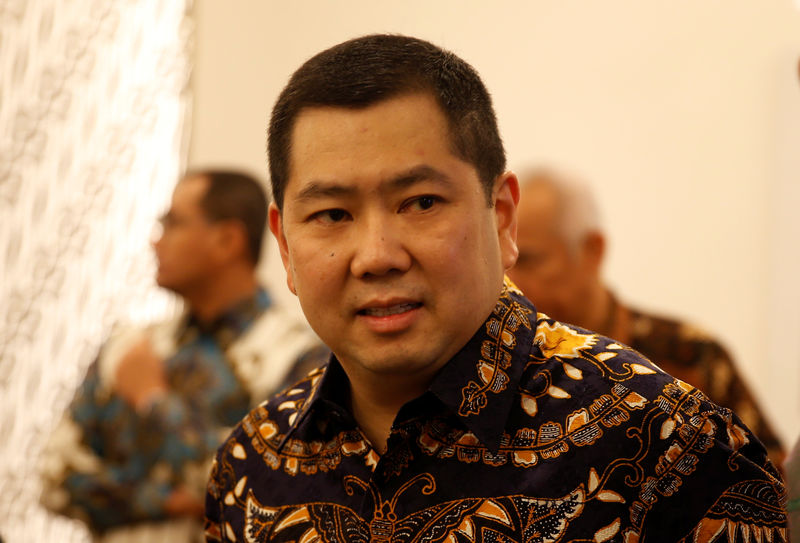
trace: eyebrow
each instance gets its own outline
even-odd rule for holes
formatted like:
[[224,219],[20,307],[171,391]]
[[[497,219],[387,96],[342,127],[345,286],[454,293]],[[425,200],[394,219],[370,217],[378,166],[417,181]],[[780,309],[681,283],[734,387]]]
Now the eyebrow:
[[[424,181],[431,181],[444,186],[452,185],[453,181],[444,173],[428,165],[420,165],[411,168],[380,183],[379,188],[382,192],[394,192],[406,189]],[[357,187],[345,185],[336,182],[312,181],[298,193],[295,198],[298,202],[319,199],[351,196],[357,192]]]
[[424,181],[432,181],[438,184],[447,186],[452,184],[452,180],[444,173],[428,165],[421,165],[412,168],[388,180],[385,184],[389,190],[398,190],[407,188]]

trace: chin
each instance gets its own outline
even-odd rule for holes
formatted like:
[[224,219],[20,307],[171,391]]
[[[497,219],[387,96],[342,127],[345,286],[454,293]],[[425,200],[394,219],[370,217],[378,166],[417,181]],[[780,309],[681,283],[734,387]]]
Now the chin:
[[181,295],[179,289],[174,283],[159,277],[156,278],[156,283],[159,287],[164,289],[174,294]]
[[[428,373],[434,363],[430,354],[417,353],[415,354],[407,353],[407,356],[399,356],[375,357],[372,358],[363,366],[375,375],[381,375],[387,377],[408,377],[420,373]],[[426,363],[425,360],[432,360]]]

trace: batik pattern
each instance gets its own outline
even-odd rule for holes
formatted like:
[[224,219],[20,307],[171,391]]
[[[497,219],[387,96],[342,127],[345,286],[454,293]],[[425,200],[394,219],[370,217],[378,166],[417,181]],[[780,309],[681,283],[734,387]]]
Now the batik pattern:
[[380,456],[365,438],[345,407],[346,377],[337,360],[249,414],[218,452],[208,487],[206,533],[208,541],[287,542],[414,542],[697,541],[785,541],[784,487],[760,443],[731,411],[715,405],[696,388],[665,374],[633,350],[611,340],[537,315],[529,302],[509,284],[485,324],[437,376],[427,393],[401,408],[390,435],[386,452]]

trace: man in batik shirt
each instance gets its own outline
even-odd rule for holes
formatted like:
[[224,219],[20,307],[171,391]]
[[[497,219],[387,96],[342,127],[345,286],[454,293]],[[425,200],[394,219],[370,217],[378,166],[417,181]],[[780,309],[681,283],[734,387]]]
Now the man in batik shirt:
[[540,168],[527,171],[521,177],[522,190],[519,208],[518,237],[519,258],[508,275],[536,305],[538,310],[562,322],[568,322],[613,338],[643,354],[667,373],[699,388],[717,404],[733,409],[766,447],[774,463],[779,466],[785,453],[769,422],[726,349],[709,334],[688,323],[643,312],[620,302],[603,281],[602,270],[606,242],[595,201],[587,186],[551,169]]
[[474,70],[459,58],[424,41],[401,36],[375,35],[348,41],[316,55],[295,72],[273,110],[268,140],[274,200],[269,213],[270,226],[279,243],[289,282],[314,330],[334,353],[327,367],[250,412],[218,452],[207,489],[206,536],[209,541],[331,542],[720,541],[785,539],[784,488],[763,447],[731,411],[717,406],[696,389],[665,374],[635,352],[614,341],[546,318],[503,276],[516,260],[515,230],[519,187],[515,175],[507,170],[489,95]]
[[116,330],[94,362],[62,421],[51,438],[45,456],[43,502],[53,510],[84,519],[94,534],[104,541],[186,542],[201,539],[204,490],[212,455],[234,423],[277,388],[294,368],[319,357],[316,336],[304,325],[273,304],[267,292],[256,282],[255,268],[259,258],[267,210],[265,192],[256,180],[237,172],[211,171],[191,173],[176,186],[170,211],[162,218],[163,232],[155,247],[159,263],[157,282],[182,296],[188,309],[178,318],[146,327]]

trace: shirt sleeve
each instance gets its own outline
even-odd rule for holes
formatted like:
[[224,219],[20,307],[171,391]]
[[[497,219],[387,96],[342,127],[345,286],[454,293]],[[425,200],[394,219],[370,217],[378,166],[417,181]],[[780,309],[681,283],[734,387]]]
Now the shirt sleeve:
[[205,517],[204,528],[207,542],[236,541],[236,534],[242,534],[247,497],[241,485],[236,483],[244,477],[243,473],[238,473],[236,468],[237,458],[241,459],[247,454],[243,452],[251,449],[245,444],[240,444],[241,430],[241,425],[231,435],[219,450],[211,467],[207,488],[205,506]]
[[[650,497],[653,510],[647,527],[652,534],[668,529],[666,523],[678,524],[681,517],[688,519],[690,530],[678,540],[687,543],[727,543],[754,541],[787,541],[786,491],[778,471],[769,459],[763,447],[734,413],[727,409],[716,407],[709,411],[710,404],[704,406],[688,421],[676,428],[665,450],[661,451],[653,476],[647,478],[640,496]],[[647,499],[639,506],[644,509],[649,507]]]
[[763,444],[773,462],[781,466],[785,453],[781,443],[742,375],[738,370],[731,356],[722,346],[715,342],[710,342],[704,353],[705,360],[701,364],[708,368],[706,389],[713,400],[719,404],[732,409]]
[[[51,435],[43,457],[42,478],[43,484],[42,503],[52,511],[83,519],[95,531],[101,532],[117,525],[148,519],[165,518],[164,502],[174,486],[168,476],[155,477],[152,468],[156,454],[152,448],[139,449],[136,454],[129,454],[138,441],[134,431],[136,414],[121,401],[104,397],[100,389],[96,362],[89,370],[85,379],[65,415]],[[114,429],[115,435],[105,431],[104,427]]]
[[680,543],[730,543],[754,541],[788,542],[787,520],[782,490],[778,484],[765,480],[750,480],[740,482],[729,487],[719,498],[687,536],[681,539]]

